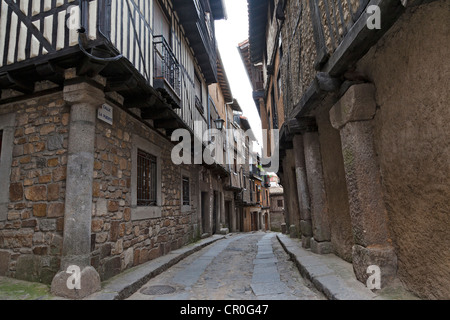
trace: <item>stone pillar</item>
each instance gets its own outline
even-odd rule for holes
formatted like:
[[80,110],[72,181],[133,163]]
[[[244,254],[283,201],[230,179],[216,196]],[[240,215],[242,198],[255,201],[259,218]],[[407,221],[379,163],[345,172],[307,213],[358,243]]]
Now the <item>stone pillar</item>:
[[310,206],[310,199],[307,181],[304,151],[303,137],[300,135],[295,135],[293,138],[294,153],[295,159],[295,168],[297,187],[299,205],[300,213],[300,228],[302,243],[303,248],[310,248],[310,241],[313,235],[312,230],[312,226]]
[[285,175],[284,174],[285,179],[288,183],[286,184],[286,188],[284,188],[284,194],[288,196],[285,202],[285,208],[288,208],[289,215],[289,219],[285,220],[288,226],[295,225],[297,230],[301,229],[300,228],[300,209],[297,188],[297,183],[295,175],[295,158],[293,149],[287,149],[286,152],[287,165],[284,167]]
[[306,172],[310,201],[310,207],[313,237],[310,241],[311,249],[314,253],[324,254],[332,252],[330,230],[328,218],[328,210],[326,194],[323,176],[322,163],[318,131],[314,132],[308,132],[304,133],[303,138]]
[[[64,86],[64,100],[71,105],[69,131],[68,157],[66,187],[64,224],[63,247],[61,262],[61,271],[57,273],[52,282],[51,289],[53,294],[73,299],[80,299],[97,291],[101,288],[99,275],[95,269],[90,266],[91,250],[92,189],[94,156],[95,126],[98,108],[104,101],[104,92],[96,87],[86,82],[80,82]],[[81,270],[80,289],[69,289],[67,285],[67,279],[72,275],[66,272],[69,266],[76,266]]]
[[346,178],[349,197],[349,205],[355,244],[352,251],[354,271],[359,281],[365,283],[369,275],[366,268],[370,265],[378,265],[381,270],[381,283],[383,287],[395,277],[397,268],[397,258],[390,238],[387,221],[387,212],[383,201],[380,170],[378,166],[377,157],[374,147],[373,126],[373,120],[376,111],[375,88],[372,84],[360,84],[350,87],[344,95],[333,107],[330,111],[330,119],[333,126],[340,131]]

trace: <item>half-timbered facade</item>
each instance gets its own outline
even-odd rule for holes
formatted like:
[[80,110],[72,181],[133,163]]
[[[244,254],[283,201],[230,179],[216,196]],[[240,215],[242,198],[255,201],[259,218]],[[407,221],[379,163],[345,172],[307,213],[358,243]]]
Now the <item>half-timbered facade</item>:
[[[174,164],[172,160],[172,133],[179,128],[190,132],[192,143],[204,149],[203,133],[212,125],[210,119],[208,86],[218,81],[214,20],[227,17],[221,0],[92,0],[63,0],[41,1],[1,0],[0,5],[0,143],[1,148],[0,177],[5,183],[0,192],[0,275],[50,283],[55,294],[69,297],[80,298],[98,289],[100,281],[111,277],[126,269],[168,253],[205,233],[213,233],[212,222],[202,218],[202,214],[210,215],[216,203],[213,192],[199,190],[198,185],[209,186],[218,173],[227,177],[227,172],[214,165]],[[75,293],[65,286],[67,268],[74,265],[82,269],[82,283],[90,283]]]

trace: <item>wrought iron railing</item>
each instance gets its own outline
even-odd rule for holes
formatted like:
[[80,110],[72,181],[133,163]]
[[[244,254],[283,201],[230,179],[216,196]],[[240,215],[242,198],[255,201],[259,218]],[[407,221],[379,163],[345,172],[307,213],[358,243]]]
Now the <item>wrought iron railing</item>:
[[164,80],[167,85],[169,85],[173,92],[180,98],[181,96],[181,80],[180,67],[178,62],[172,50],[162,35],[154,36],[153,46],[154,48],[154,79],[159,79]]

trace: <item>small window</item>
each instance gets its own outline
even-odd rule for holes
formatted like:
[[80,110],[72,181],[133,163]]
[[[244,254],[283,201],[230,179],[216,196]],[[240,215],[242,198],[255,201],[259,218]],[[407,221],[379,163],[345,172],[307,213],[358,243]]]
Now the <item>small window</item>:
[[138,148],[137,160],[138,164],[137,181],[137,206],[157,206],[157,161],[156,157],[139,149]]
[[196,106],[202,114],[204,112],[203,107],[202,83],[199,76],[195,72],[195,78],[194,82],[195,88],[195,104]]
[[189,178],[184,176],[182,178],[182,198],[183,206],[189,206],[190,204],[190,189]]
[[283,200],[277,200],[277,206],[279,207],[283,207]]

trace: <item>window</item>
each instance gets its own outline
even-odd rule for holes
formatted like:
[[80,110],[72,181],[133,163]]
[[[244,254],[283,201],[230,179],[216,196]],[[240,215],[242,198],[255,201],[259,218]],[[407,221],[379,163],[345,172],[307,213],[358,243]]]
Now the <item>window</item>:
[[213,31],[213,27],[211,21],[211,14],[209,12],[205,12],[205,23],[208,31],[208,35],[209,35],[211,41],[213,38],[214,33]]
[[275,87],[273,84],[272,88],[271,97],[272,109],[273,125],[273,129],[278,129],[278,121],[276,104],[275,99]]
[[153,18],[153,34],[156,36],[163,36],[170,47],[171,45],[171,24],[167,16],[162,8],[159,4],[158,1],[154,1],[153,10],[154,17]]
[[277,206],[279,207],[283,207],[283,200],[277,200]]
[[189,178],[184,176],[182,178],[182,205],[185,206],[189,206],[190,204],[190,189]]
[[137,180],[137,206],[157,206],[157,162],[156,157],[148,153],[138,149],[137,158],[138,167]]
[[277,98],[280,99],[281,93],[281,85],[282,87],[281,78],[281,70],[278,71],[277,80],[277,96],[278,94]]
[[203,108],[202,93],[202,82],[196,72],[195,75],[195,104],[196,106],[202,114],[204,112]]

